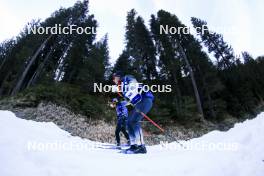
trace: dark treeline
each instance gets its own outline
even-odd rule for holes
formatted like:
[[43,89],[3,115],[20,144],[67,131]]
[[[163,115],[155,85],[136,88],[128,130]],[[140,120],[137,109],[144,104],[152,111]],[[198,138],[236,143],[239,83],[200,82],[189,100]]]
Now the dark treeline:
[[[109,68],[108,60],[107,35],[99,42],[95,42],[95,34],[88,35],[86,34],[56,35],[50,35],[28,34],[27,28],[25,28],[16,39],[3,42],[1,45],[0,94],[3,95],[13,95],[26,88],[42,82],[49,83],[60,82],[64,82],[81,86],[85,88],[89,88],[91,82],[97,82],[104,81],[106,69]],[[55,12],[48,18],[44,22],[34,21],[29,24],[31,26],[35,25],[39,27],[52,26],[56,24],[61,24],[62,26],[69,26],[73,24],[84,27],[88,26],[96,29],[97,23],[93,15],[88,14],[88,1],[78,2],[72,7],[67,9],[61,9]]]
[[[160,34],[160,25],[172,27],[186,27],[175,15],[163,10],[158,11],[156,15],[151,15],[148,26],[134,9],[128,12],[126,19],[125,47],[113,67],[109,63],[108,39],[106,34],[100,41],[96,41],[96,34],[46,35],[28,34],[26,27],[16,38],[5,41],[0,45],[0,96],[12,96],[29,89],[41,85],[49,86],[54,85],[75,86],[87,94],[92,94],[94,82],[110,83],[111,79],[111,73],[120,70],[133,75],[141,82],[148,84],[172,84],[172,93],[155,93],[156,98],[154,107],[151,113],[164,121],[172,119],[177,120],[189,119],[210,120],[214,121],[223,120],[228,114],[238,118],[248,113],[254,114],[256,108],[263,104],[264,92],[264,68],[264,57],[253,58],[248,52],[244,52],[237,58],[231,46],[224,41],[222,35],[214,32],[199,33],[199,40],[190,34]],[[62,8],[55,12],[48,18],[42,22],[34,21],[27,25],[42,27],[58,25],[68,26],[73,24],[84,27],[88,26],[97,28],[97,22],[94,15],[90,14],[88,8],[88,1],[76,2],[72,8]],[[208,23],[196,18],[192,18],[191,21],[194,27],[200,27]],[[214,55],[213,61],[204,50],[203,45],[207,48],[208,52]],[[107,100],[107,94],[104,99]]]

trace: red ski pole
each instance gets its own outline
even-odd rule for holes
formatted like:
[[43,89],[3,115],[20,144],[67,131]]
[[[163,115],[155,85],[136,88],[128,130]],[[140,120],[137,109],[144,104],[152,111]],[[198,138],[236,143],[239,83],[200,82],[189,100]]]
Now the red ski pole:
[[[137,112],[141,113],[142,116],[149,121],[155,126],[163,132],[166,131],[162,128],[149,117],[144,113],[136,109]],[[121,93],[119,92],[117,92],[120,97],[123,97]],[[134,105],[133,107],[135,108]]]
[[[142,112],[140,112],[143,116],[144,117],[149,121],[155,126],[163,132],[164,132],[164,129],[162,128],[151,119],[144,113]],[[136,108],[136,110],[137,110],[137,109]]]

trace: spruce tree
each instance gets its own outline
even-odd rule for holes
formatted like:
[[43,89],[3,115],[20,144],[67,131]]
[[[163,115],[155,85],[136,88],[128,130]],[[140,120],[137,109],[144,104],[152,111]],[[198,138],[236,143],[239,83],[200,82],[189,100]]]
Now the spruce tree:
[[121,71],[126,74],[135,75],[136,73],[134,71],[132,63],[131,58],[127,52],[127,51],[124,50],[117,59],[117,60],[113,68],[113,72],[115,73],[117,71]]
[[136,17],[136,13],[134,9],[133,9],[129,12],[128,13],[127,17],[126,34],[125,36],[126,40],[126,51],[131,58],[135,72],[138,74],[135,76],[141,78],[139,79],[150,81],[156,78],[157,78],[156,63],[156,56],[154,44],[152,39],[150,33],[144,23],[144,21],[140,16]]
[[207,25],[207,22],[204,21],[197,18],[192,17],[191,20],[194,27],[197,31],[202,41],[207,48],[210,53],[213,52],[215,57],[217,60],[218,68],[220,69],[224,69],[229,68],[233,65],[235,64],[236,57],[235,59],[233,48],[226,43],[223,39],[223,36],[214,32],[210,31]]
[[[177,86],[178,79],[175,75],[181,75],[182,70],[180,66],[185,65],[185,67],[188,71],[188,74],[190,77],[194,92],[198,111],[201,116],[201,119],[203,119],[204,115],[201,101],[196,81],[194,75],[193,69],[190,63],[190,59],[187,54],[190,48],[185,47],[184,44],[185,43],[193,42],[187,38],[183,35],[165,34],[166,33],[161,34],[159,30],[161,25],[165,26],[167,25],[171,27],[184,27],[175,15],[172,15],[166,11],[160,10],[157,15],[157,19],[155,19],[155,16],[152,16],[151,23],[151,27],[156,43],[157,43],[160,57],[160,60],[171,73]],[[179,90],[176,93],[177,97],[181,98],[179,88],[175,87]],[[176,67],[172,65],[176,64]],[[181,109],[178,106],[177,109]],[[175,69],[177,70],[172,70]]]

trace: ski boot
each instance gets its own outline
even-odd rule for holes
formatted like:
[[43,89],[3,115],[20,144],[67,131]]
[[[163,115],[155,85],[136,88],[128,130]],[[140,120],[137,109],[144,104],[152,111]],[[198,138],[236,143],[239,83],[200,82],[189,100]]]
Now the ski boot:
[[147,151],[145,145],[140,145],[140,147],[139,145],[135,151],[134,149],[134,153],[137,154],[143,154],[147,153]]
[[121,149],[121,144],[119,143],[117,143],[116,147],[117,149]]
[[127,154],[133,154],[136,149],[137,151],[138,147],[135,143],[134,145],[131,145],[130,148],[126,149],[125,152]]

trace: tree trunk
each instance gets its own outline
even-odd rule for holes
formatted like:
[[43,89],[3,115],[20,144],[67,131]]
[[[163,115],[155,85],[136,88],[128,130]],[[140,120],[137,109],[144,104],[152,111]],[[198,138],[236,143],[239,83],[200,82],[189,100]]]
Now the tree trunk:
[[1,63],[0,67],[0,71],[1,71],[7,59],[6,56]]
[[[208,106],[210,114],[210,115],[214,120],[216,117],[216,113],[214,109],[214,105],[213,101],[211,97],[211,94],[208,88],[207,81],[206,83],[205,77],[202,73],[201,75],[202,83],[202,87],[203,87],[205,91],[205,95],[208,100]],[[198,65],[198,69],[200,73],[202,72],[199,66]]]
[[30,61],[23,72],[16,85],[11,94],[12,95],[14,95],[20,91],[21,89],[26,76],[27,76],[28,73],[31,67],[36,60],[38,55],[39,55],[41,51],[45,46],[49,40],[52,36],[51,34],[41,45],[35,53],[30,60]]
[[196,100],[197,108],[198,111],[201,116],[201,120],[204,120],[204,115],[201,103],[199,94],[197,86],[193,72],[192,68],[184,51],[181,45],[178,40],[179,39],[175,39],[180,51],[180,53],[184,60],[189,71],[193,88],[195,95]]
[[173,64],[171,60],[170,59],[168,66],[169,70],[171,73],[173,80],[173,82],[176,84],[173,84],[173,90],[174,88],[176,92],[176,99],[174,95],[173,100],[176,104],[177,115],[180,116],[182,115],[182,101],[181,92],[177,77],[177,74],[176,74],[178,70],[177,68],[173,67]]
[[1,62],[0,71],[0,87],[2,83],[6,76],[6,74],[9,74],[7,73],[11,71],[11,69],[8,69],[7,64],[7,59],[6,57],[2,63]]
[[[55,72],[55,81],[59,82],[62,74],[63,72],[63,70],[62,70],[65,64],[65,58],[72,44],[72,41],[64,50],[60,59],[59,59],[57,68]],[[56,77],[56,72],[58,69],[58,73]]]
[[40,64],[35,72],[31,78],[27,85],[27,88],[31,86],[32,85],[34,85],[39,76],[43,70],[53,50],[53,49],[52,47],[45,57],[42,63]]
[[176,97],[177,98],[173,97],[173,100],[176,104],[177,115],[180,116],[182,115],[182,101],[181,92],[180,90],[178,81],[176,76],[174,72],[172,72],[172,74],[175,85],[173,85],[176,91]]
[[206,89],[205,92],[206,90],[206,94],[208,101],[208,103],[210,114],[215,120],[216,116],[216,113],[214,109],[214,105],[210,94],[208,88],[204,88]]
[[0,85],[0,96],[2,96],[4,91],[4,85],[6,81],[12,73],[12,71],[9,71],[5,76],[1,84]]

